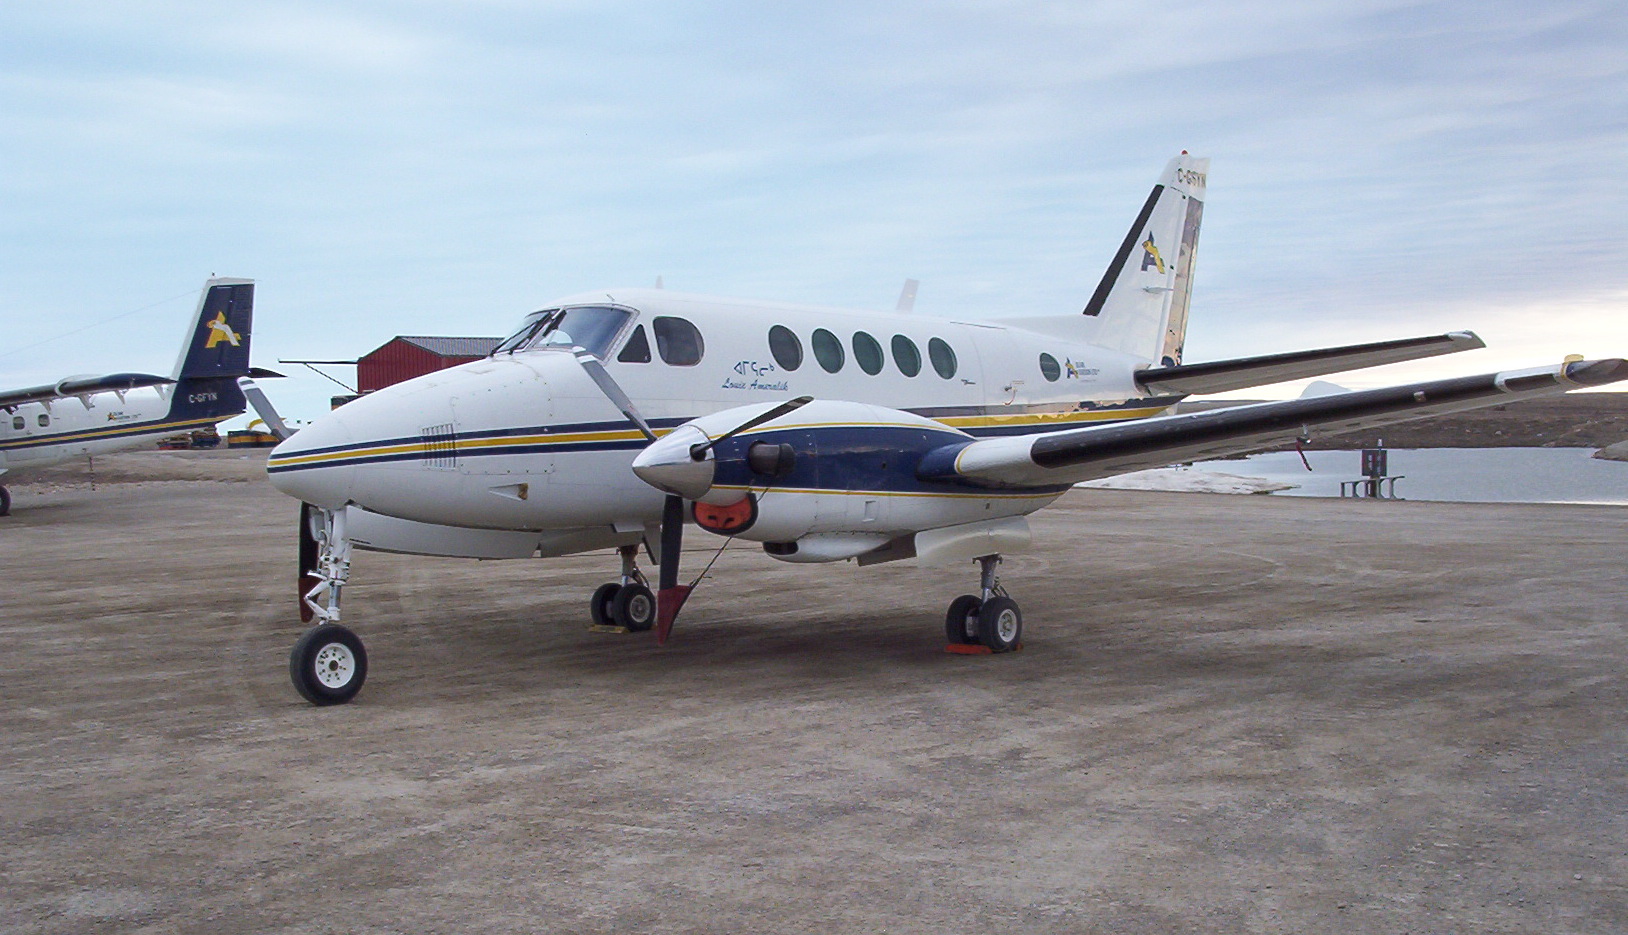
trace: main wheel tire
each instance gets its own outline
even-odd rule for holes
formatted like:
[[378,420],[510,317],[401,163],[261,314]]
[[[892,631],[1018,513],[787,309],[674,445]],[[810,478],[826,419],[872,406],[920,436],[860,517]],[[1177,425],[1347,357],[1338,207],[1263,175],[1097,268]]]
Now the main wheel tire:
[[997,596],[983,603],[978,615],[978,641],[995,653],[1007,652],[1017,647],[1021,641],[1022,631],[1022,618],[1017,603],[1010,598]]
[[590,611],[592,620],[595,625],[604,626],[614,625],[612,613],[612,603],[622,587],[621,583],[612,582],[600,586],[593,594],[590,601]]
[[657,610],[656,598],[649,589],[639,584],[629,584],[620,588],[611,605],[611,614],[614,623],[635,632],[649,630],[655,625]]
[[290,677],[299,694],[314,705],[323,706],[348,703],[360,690],[367,676],[367,655],[362,642],[351,630],[336,624],[323,624],[306,631],[295,644],[290,656]]
[[0,517],[9,516],[11,501],[11,497],[8,490],[0,485]]
[[945,626],[947,642],[956,645],[970,645],[978,642],[978,615],[982,599],[974,595],[963,595],[952,601],[946,616]]

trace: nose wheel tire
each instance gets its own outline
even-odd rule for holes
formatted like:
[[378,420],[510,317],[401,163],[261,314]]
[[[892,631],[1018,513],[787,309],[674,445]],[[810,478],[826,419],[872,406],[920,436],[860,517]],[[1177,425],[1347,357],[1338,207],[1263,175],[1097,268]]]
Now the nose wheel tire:
[[613,623],[635,632],[647,631],[653,627],[656,621],[657,607],[654,595],[648,588],[637,583],[620,586],[610,605],[610,613]]
[[622,587],[620,583],[613,582],[601,585],[593,594],[590,600],[590,610],[592,621],[596,626],[610,626],[615,625],[612,613],[612,605],[615,598]]
[[952,602],[947,613],[945,622],[946,636],[948,642],[955,645],[973,645],[979,642],[978,622],[981,599],[974,595],[962,595]]
[[1016,648],[1022,640],[1022,617],[1017,603],[1008,597],[996,596],[984,602],[978,611],[978,641],[995,653],[1007,652]]
[[323,624],[306,631],[295,644],[290,656],[290,677],[299,694],[314,705],[323,706],[347,703],[360,691],[367,675],[367,655],[362,642],[351,630],[336,624]]

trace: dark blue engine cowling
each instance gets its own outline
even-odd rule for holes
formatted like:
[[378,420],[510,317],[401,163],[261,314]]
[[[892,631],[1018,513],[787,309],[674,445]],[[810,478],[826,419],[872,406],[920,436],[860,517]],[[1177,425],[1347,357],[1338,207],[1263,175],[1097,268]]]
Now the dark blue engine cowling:
[[[713,449],[716,460],[715,487],[853,492],[858,491],[899,492],[941,491],[956,484],[936,481],[926,482],[917,479],[917,470],[923,457],[929,452],[967,438],[955,430],[883,425],[823,425],[815,427],[767,428],[725,440]],[[772,465],[780,470],[761,471]],[[751,462],[756,460],[759,470],[754,470]]]

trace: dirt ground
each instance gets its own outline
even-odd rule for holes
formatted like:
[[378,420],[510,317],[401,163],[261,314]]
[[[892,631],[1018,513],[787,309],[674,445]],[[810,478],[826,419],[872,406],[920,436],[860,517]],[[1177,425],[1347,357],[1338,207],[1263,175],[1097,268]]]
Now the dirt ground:
[[[134,453],[93,490],[60,477],[14,487],[16,516],[0,521],[5,669],[0,696],[0,930],[7,933],[894,932],[1620,933],[1628,929],[1628,636],[1624,608],[1628,515],[1621,508],[1349,501],[1081,490],[1035,518],[1037,549],[1004,565],[1004,581],[1026,610],[1026,649],[1000,658],[945,654],[941,614],[976,570],[783,566],[746,547],[726,552],[662,650],[649,636],[588,632],[586,598],[616,567],[612,555],[494,564],[360,554],[345,609],[372,656],[369,682],[354,705],[319,710],[300,701],[287,680],[287,652],[302,628],[293,611],[295,505],[254,477],[253,456]],[[691,534],[688,568],[699,569],[706,537]]]

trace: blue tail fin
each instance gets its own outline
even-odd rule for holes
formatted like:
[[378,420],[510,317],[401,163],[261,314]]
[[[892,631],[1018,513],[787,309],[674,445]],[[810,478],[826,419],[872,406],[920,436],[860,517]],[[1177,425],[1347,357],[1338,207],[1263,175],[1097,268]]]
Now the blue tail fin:
[[173,374],[177,381],[190,378],[227,377],[235,378],[249,373],[250,340],[252,325],[254,286],[252,279],[215,278],[207,281],[189,334]]
[[176,421],[223,420],[244,413],[247,401],[236,380],[250,372],[249,362],[254,290],[253,280],[213,277],[206,282],[192,326],[175,367],[169,419]]

